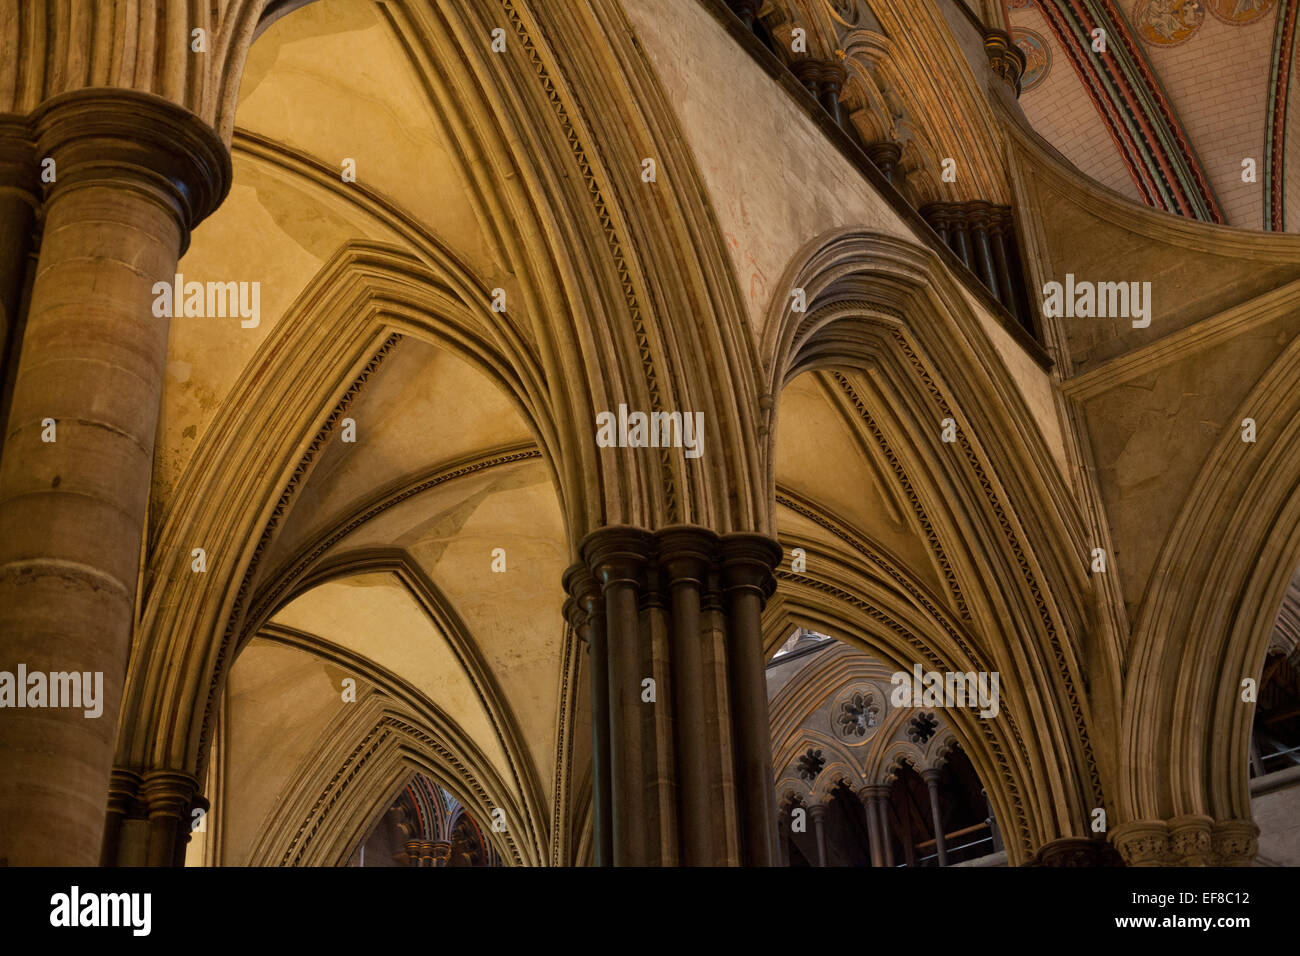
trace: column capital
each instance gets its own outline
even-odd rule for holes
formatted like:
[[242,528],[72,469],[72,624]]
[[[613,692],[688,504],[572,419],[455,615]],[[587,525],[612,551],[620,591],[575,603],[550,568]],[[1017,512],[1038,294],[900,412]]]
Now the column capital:
[[1220,866],[1251,866],[1258,854],[1258,826],[1253,820],[1233,819],[1214,823],[1211,839],[1212,857],[1210,864]]
[[825,801],[808,804],[807,809],[810,818],[816,822],[824,820],[827,809],[827,805]]
[[90,87],[62,93],[43,102],[32,114],[38,159],[53,157],[56,165],[56,181],[48,186],[47,201],[87,184],[111,184],[133,189],[163,205],[175,216],[181,232],[181,252],[188,246],[190,231],[221,204],[230,187],[232,175],[230,152],[220,136],[197,115],[161,97],[139,91],[116,88]]
[[150,818],[161,816],[183,817],[193,804],[199,788],[196,778],[185,772],[166,770],[147,771],[143,776],[140,792]]
[[408,856],[408,861],[410,866],[418,866],[418,863],[420,855],[421,841],[417,839],[410,839],[405,842],[404,847]]
[[1189,815],[1170,819],[1169,824],[1169,846],[1172,859],[1179,861],[1184,865],[1210,865],[1212,861],[1212,838],[1214,826],[1213,818],[1203,815]]
[[692,582],[704,587],[707,573],[720,552],[721,540],[717,534],[703,527],[674,524],[657,532],[659,562],[667,573],[669,585]]
[[1095,867],[1117,865],[1115,851],[1101,838],[1067,837],[1051,841],[1039,847],[1033,859],[1028,865],[1055,867]]
[[778,542],[764,535],[749,533],[732,533],[723,536],[721,543],[723,585],[728,590],[751,588],[760,592],[765,599],[775,588],[773,570],[781,560],[783,551]]
[[920,775],[927,784],[937,786],[942,777],[942,768],[934,767],[922,769]]
[[138,772],[119,767],[114,767],[110,776],[108,796],[108,811],[126,814],[139,795],[143,778]]
[[1170,855],[1168,836],[1168,824],[1163,821],[1135,821],[1116,825],[1111,828],[1109,838],[1128,866],[1159,866],[1168,862]]
[[847,79],[847,69],[841,61],[834,59],[821,61],[819,78],[820,84],[838,94]]
[[450,842],[444,841],[434,841],[431,846],[433,859],[435,864],[445,866],[449,860],[452,846]]
[[1013,41],[1009,34],[1000,30],[991,30],[985,34],[984,41],[985,52],[993,72],[1007,83],[1018,97],[1021,91],[1021,79],[1025,71],[1027,62],[1025,55]]
[[39,164],[37,159],[35,135],[27,118],[16,114],[0,114],[0,192],[14,190],[35,208],[39,208],[40,198]]
[[629,526],[608,526],[589,533],[580,543],[579,550],[595,579],[604,587],[616,582],[639,584],[642,571],[654,552],[653,537],[643,529]]
[[805,58],[796,61],[790,65],[795,76],[809,91],[815,97],[817,96],[818,86],[820,80],[822,64],[817,60],[810,58]]
[[973,200],[964,204],[965,217],[971,228],[987,230],[991,225],[994,215],[994,208],[992,204],[983,200]]
[[865,785],[858,790],[859,798],[865,800],[873,798],[888,799],[892,787],[888,784],[879,783]]
[[588,626],[596,604],[600,599],[600,588],[590,571],[584,564],[578,563],[569,567],[563,575],[562,584],[569,597],[564,604],[564,614],[566,619],[584,642],[589,640]]
[[942,226],[950,225],[956,221],[956,204],[948,202],[936,202],[925,203],[918,211],[928,224],[937,229]]
[[1206,815],[1186,815],[1167,820],[1148,820],[1123,823],[1113,827],[1110,833],[1110,841],[1129,866],[1240,866],[1252,864],[1258,852],[1258,826],[1251,820],[1233,819],[1217,821]]
[[752,29],[758,18],[758,11],[762,4],[762,0],[726,0],[727,4],[748,29]]
[[897,142],[885,140],[872,143],[866,145],[865,150],[870,161],[880,169],[888,174],[902,159],[902,148]]
[[990,229],[996,234],[1007,233],[1014,234],[1014,215],[1011,207],[991,205],[990,218]]

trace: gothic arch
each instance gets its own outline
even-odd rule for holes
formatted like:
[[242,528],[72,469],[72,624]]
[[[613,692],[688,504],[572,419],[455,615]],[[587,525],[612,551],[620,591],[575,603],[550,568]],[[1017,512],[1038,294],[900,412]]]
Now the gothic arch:
[[[1288,345],[1237,410],[1205,462],[1163,548],[1134,628],[1133,659],[1125,701],[1122,745],[1126,771],[1122,805],[1131,821],[1185,818],[1214,826],[1213,840],[1253,840],[1247,767],[1254,707],[1242,701],[1242,680],[1259,677],[1278,612],[1300,559],[1300,397],[1293,386],[1300,372],[1300,338]],[[1260,423],[1256,444],[1242,442],[1240,421],[1250,416]],[[1176,693],[1155,695],[1156,688],[1173,686]]]
[[[1088,809],[1105,803],[1099,754],[1092,745],[1077,640],[1093,617],[1081,525],[1041,433],[1047,421],[1030,410],[1035,380],[1013,364],[1023,360],[933,263],[931,254],[899,239],[848,229],[813,242],[786,274],[789,287],[806,289],[808,312],[794,314],[783,300],[773,303],[761,340],[773,396],[802,372],[826,371],[857,412],[906,492],[950,592],[942,597],[947,613],[960,622],[989,669],[1001,671],[1005,695],[1012,684],[1024,691],[1020,721],[1025,762],[1012,776],[1036,784],[1034,835],[1022,834],[1026,848],[1052,839],[1087,835]],[[933,622],[920,629],[903,619],[896,632],[925,642],[925,653],[954,665],[935,669],[981,670],[978,659],[965,666],[937,638]],[[862,591],[864,583],[829,585],[840,601],[857,601],[870,617],[887,607],[881,590]],[[810,586],[797,574],[781,573],[783,592]],[[773,445],[777,415],[769,423],[769,482],[775,482]],[[953,421],[955,442],[942,442],[939,425],[944,418]],[[911,661],[902,645],[894,644],[894,661]],[[808,578],[825,578],[810,559]],[[1011,820],[1005,795],[998,816]],[[1117,685],[1117,656],[1108,663]],[[833,568],[845,557],[827,554]]]
[[315,636],[280,627],[270,627],[260,637],[335,661],[364,679],[371,689],[330,726],[322,742],[322,759],[303,762],[261,826],[248,858],[248,865],[296,865],[341,866],[387,808],[389,799],[415,771],[430,774],[461,802],[488,817],[499,807],[516,826],[501,833],[502,856],[516,864],[535,865],[544,859],[549,836],[534,830],[505,783],[491,771],[489,762],[440,710],[399,677]]
[[[525,734],[473,636],[452,605],[435,584],[403,551],[395,549],[369,550],[342,552],[317,565],[296,580],[269,609],[251,633],[264,638],[268,633],[282,633],[287,629],[270,622],[276,611],[320,584],[364,573],[387,572],[397,578],[416,600],[438,630],[450,643],[457,659],[474,688],[480,703],[490,719],[494,735],[506,756],[509,772],[508,783],[519,796],[512,804],[512,816],[525,824],[527,832],[544,834],[546,817],[543,781],[539,779],[525,746]],[[545,855],[546,845],[539,845],[534,852]],[[397,678],[391,675],[385,678],[390,682]]]
[[[936,621],[929,621],[897,588],[870,581],[860,562],[845,552],[810,552],[809,568],[833,569],[813,575],[781,574],[779,588],[764,618],[765,643],[770,654],[795,626],[805,626],[826,633],[863,650],[896,670],[909,671],[918,660],[926,670],[980,670]],[[1002,720],[984,721],[965,709],[948,713],[949,721],[989,792],[999,820],[1006,821],[1008,847],[1014,863],[1026,860],[1043,844],[1057,836],[1056,805],[1070,798],[1067,793],[1037,794],[1032,784],[1041,779],[1032,767],[1036,754],[1027,753],[1007,717],[1016,707],[1004,699]],[[902,711],[890,712],[880,734],[908,718]]]
[[[358,244],[341,251],[277,326],[265,361],[246,369],[234,392],[242,398],[236,413],[219,419],[205,436],[158,526],[147,569],[139,632],[128,674],[118,761],[123,766],[199,767],[211,708],[248,601],[258,562],[308,474],[313,460],[372,371],[406,334],[426,338],[465,356],[516,399],[539,432],[533,404],[520,389],[514,367],[491,342],[485,330],[485,300],[466,302],[463,293],[470,281],[449,258],[433,267],[396,248]],[[202,576],[190,573],[192,542],[201,542],[211,561]]]

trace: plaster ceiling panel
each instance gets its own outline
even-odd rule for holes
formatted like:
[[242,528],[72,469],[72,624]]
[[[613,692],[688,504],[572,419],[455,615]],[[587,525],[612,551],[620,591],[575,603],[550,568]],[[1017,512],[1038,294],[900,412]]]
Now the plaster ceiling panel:
[[[562,575],[569,563],[564,525],[547,466],[537,460],[491,468],[456,480],[412,498],[374,518],[339,542],[326,556],[373,548],[401,548],[413,559],[454,607],[493,673],[525,737],[532,760],[543,780],[549,779],[554,765],[554,732],[564,636]],[[493,571],[493,551],[504,550],[505,572]]]
[[[798,376],[782,393],[776,443],[776,477],[779,486],[787,487],[836,514],[906,563],[911,571],[941,594],[945,590],[936,574],[924,543],[914,528],[904,498],[895,490],[893,472],[885,472],[845,419],[843,412],[829,400],[817,373]],[[780,521],[784,522],[788,514],[783,508]]]
[[[505,781],[512,778],[503,749],[486,710],[445,635],[436,626],[400,580],[388,572],[358,574],[318,585],[296,598],[273,618],[273,623],[308,632],[351,651],[396,674],[420,691],[475,742]],[[330,687],[330,693],[338,697],[342,690]]]
[[225,751],[220,756],[225,775],[223,786],[224,806],[212,808],[222,816],[223,861],[229,865],[243,865],[263,823],[291,779],[307,759],[330,722],[346,704],[341,701],[340,682],[346,675],[342,670],[300,650],[254,638],[241,652],[231,668],[225,700]]
[[[1254,384],[1297,333],[1300,319],[1284,318],[1255,326],[1209,348],[1197,349],[1110,388],[1086,403],[1086,420],[1098,477],[1109,520],[1130,620],[1134,619],[1166,536],[1214,444],[1226,430],[1241,427],[1235,413]],[[1273,429],[1280,423],[1263,421],[1257,427]]]
[[274,568],[289,554],[372,500],[377,493],[404,479],[420,477],[440,465],[481,452],[531,441],[531,434],[513,403],[475,367],[448,351],[407,336],[372,375],[347,411],[356,424],[356,442],[344,442],[338,426],[322,449],[263,566]]
[[[390,231],[367,217],[341,197],[238,151],[234,155],[235,183],[221,208],[194,230],[191,246],[176,268],[185,283],[241,283],[252,318],[245,319],[235,311],[241,301],[233,300],[226,317],[174,315],[169,324],[168,352],[154,469],[154,513],[170,497],[214,416],[289,307],[311,283],[327,260],[347,242],[358,237],[392,241],[397,237]],[[174,285],[173,275],[159,278]]]
[[[307,153],[326,166],[340,170],[338,190],[355,188],[342,180],[343,160],[354,159],[356,184],[381,195],[465,258],[482,275],[498,272],[477,219],[461,162],[462,144],[446,142],[423,79],[378,4],[341,0],[319,0],[274,23],[252,46],[243,76],[235,125]],[[453,64],[438,64],[451,73]]]

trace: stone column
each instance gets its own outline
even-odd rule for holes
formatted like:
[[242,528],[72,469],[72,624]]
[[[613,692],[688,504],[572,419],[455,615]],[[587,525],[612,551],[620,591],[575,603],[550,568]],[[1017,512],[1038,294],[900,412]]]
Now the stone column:
[[587,538],[582,548],[596,580],[601,584],[604,601],[604,618],[608,659],[608,701],[610,720],[610,763],[613,866],[646,865],[649,861],[648,835],[646,831],[646,786],[641,727],[641,658],[638,596],[645,566],[653,545],[649,534],[634,528],[609,528]]
[[188,839],[191,814],[198,788],[195,778],[187,774],[171,771],[155,771],[144,774],[140,790],[149,822],[148,865],[159,867],[177,865],[178,849],[182,855]]
[[882,865],[891,868],[895,866],[895,860],[890,833],[888,814],[888,804],[891,787],[887,784],[875,784],[865,788],[875,799],[875,803],[878,816],[878,830],[880,835],[881,851],[880,857]]
[[142,782],[142,777],[135,772],[115,767],[111,773],[106,825],[101,849],[100,866],[118,866],[122,838],[128,817],[135,806]]
[[793,63],[791,68],[794,75],[814,98],[818,98],[818,90],[821,71],[821,65],[819,61],[812,59],[802,59]]
[[994,266],[1003,295],[1001,300],[1019,324],[1024,328],[1032,332],[1032,323],[1026,313],[1026,307],[1022,300],[1023,292],[1013,218],[1010,207],[995,207],[991,216],[989,237],[993,254]]
[[[36,145],[25,116],[0,115],[0,430],[7,420],[11,386],[20,347],[28,279],[34,272],[34,238],[40,205],[40,192],[37,168]],[[3,443],[0,441],[0,461],[3,461]]]
[[611,866],[613,857],[611,819],[608,665],[603,603],[597,583],[584,566],[575,564],[564,576],[565,590],[573,596],[566,604],[566,613],[578,636],[586,644],[592,740],[592,815],[593,865],[600,867]]
[[978,271],[973,257],[969,232],[969,225],[964,215],[954,214],[949,219],[949,245],[967,268],[974,272]]
[[872,786],[865,786],[856,792],[863,806],[866,816],[870,845],[871,863],[872,867],[884,867],[884,861],[878,804],[878,799]]
[[927,786],[931,808],[935,835],[936,851],[938,855],[938,866],[943,867],[948,866],[948,858],[946,844],[946,840],[939,799],[939,782],[941,775],[941,770],[934,768],[928,768],[922,772],[922,776]]
[[[166,355],[168,319],[153,316],[153,283],[171,280],[192,228],[219,204],[230,184],[230,156],[217,134],[192,114],[156,96],[118,89],[88,88],[49,98],[33,115],[38,155],[55,159],[57,179],[46,195],[42,243],[13,393],[0,473],[0,669],[102,674],[102,714],[88,719],[80,707],[7,710],[0,724],[0,855],[13,864],[93,865],[100,858],[116,726],[133,620],[139,558]],[[45,441],[48,419],[56,423],[56,441]]]
[[[628,527],[606,527],[586,536],[578,549],[584,561],[565,574],[572,623],[589,636],[593,657],[603,633],[607,654],[608,721],[600,715],[600,694],[593,688],[593,747],[601,764],[600,728],[608,726],[613,865],[718,865],[737,861],[734,816],[742,819],[739,863],[773,865],[776,828],[760,621],[763,604],[775,584],[772,571],[782,552],[775,540],[743,533],[722,538],[702,527],[675,526],[652,533]],[[652,671],[657,685],[655,702],[642,701],[642,681]],[[593,685],[599,681],[599,669],[593,666]]]
[[827,867],[825,832],[824,827],[824,819],[826,812],[826,803],[818,803],[809,806],[809,814],[813,822],[817,856],[816,865],[820,867]]
[[838,126],[844,127],[843,117],[839,99],[847,74],[845,67],[840,63],[832,60],[821,63],[817,95],[820,103]]
[[1001,289],[995,268],[994,257],[990,243],[989,235],[992,219],[992,206],[985,202],[968,203],[968,215],[976,273],[997,300],[1006,305],[1006,293]]
[[774,806],[770,732],[762,640],[761,617],[763,605],[774,586],[772,571],[781,558],[782,550],[774,540],[759,535],[735,534],[723,537],[722,556],[723,585],[728,605],[727,638],[729,684],[737,787],[740,809],[743,864],[751,866],[771,866],[774,859]]
[[[902,150],[898,143],[888,141],[883,141],[867,145],[866,150],[869,159],[889,181],[893,185],[898,186],[895,176],[898,165],[902,157]],[[946,244],[946,226],[940,234]]]
[[981,795],[985,798],[987,811],[987,816],[986,821],[989,825],[992,842],[992,852],[996,853],[1002,851],[1004,847],[1000,832],[992,806],[986,790],[981,789]]
[[672,617],[672,637],[671,654],[677,757],[679,767],[681,859],[686,866],[713,865],[713,815],[710,811],[707,736],[705,702],[706,696],[701,615],[701,593],[706,575],[718,545],[716,536],[701,529],[669,528],[660,533],[660,560],[666,572],[671,595]]
[[828,113],[837,126],[843,126],[843,117],[838,97],[848,74],[840,62],[803,59],[794,63],[792,67],[795,76],[801,83]]
[[900,823],[901,827],[900,840],[902,846],[905,866],[912,868],[917,867],[916,844],[912,828],[910,815],[905,813],[901,816]]
[[726,0],[727,4],[748,29],[753,30],[757,19],[758,10],[762,4],[762,0]]

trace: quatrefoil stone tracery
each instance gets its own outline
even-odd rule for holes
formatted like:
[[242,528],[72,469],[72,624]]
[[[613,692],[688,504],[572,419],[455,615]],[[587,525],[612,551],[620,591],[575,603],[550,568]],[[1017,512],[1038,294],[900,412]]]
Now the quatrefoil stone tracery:
[[868,693],[854,692],[851,697],[841,703],[837,717],[837,728],[844,737],[864,737],[867,731],[877,726],[879,719],[879,708],[875,703],[873,695]]

